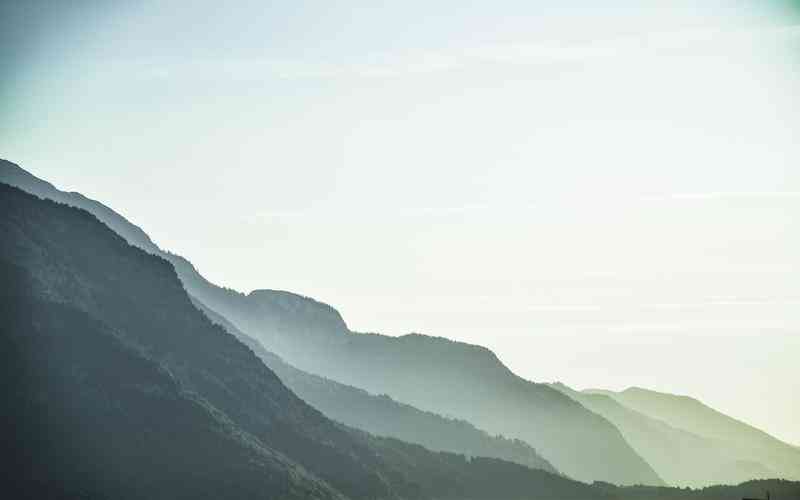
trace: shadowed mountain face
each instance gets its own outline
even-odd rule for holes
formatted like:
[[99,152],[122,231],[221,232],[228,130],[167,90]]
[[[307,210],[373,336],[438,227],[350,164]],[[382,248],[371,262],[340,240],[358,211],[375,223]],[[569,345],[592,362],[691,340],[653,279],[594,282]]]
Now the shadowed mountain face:
[[552,386],[579,402],[587,408],[611,421],[621,432],[626,439],[659,473],[669,485],[700,487],[715,484],[736,484],[750,479],[775,477],[776,473],[756,461],[740,457],[730,446],[723,442],[694,434],[667,424],[662,421],[628,408],[610,396],[603,394],[578,392],[558,382]]
[[528,445],[522,441],[493,437],[462,420],[448,419],[432,413],[421,411],[411,406],[396,402],[386,395],[375,396],[363,390],[301,371],[289,365],[276,355],[267,351],[259,342],[243,333],[227,320],[195,299],[194,304],[213,321],[223,327],[250,348],[297,395],[330,418],[377,435],[387,436],[422,445],[432,450],[447,451],[473,456],[493,457],[556,473],[555,468]]
[[721,413],[690,397],[669,394],[638,388],[630,388],[620,392],[594,390],[584,391],[590,394],[602,394],[610,397],[627,407],[640,413],[662,421],[675,428],[681,429],[714,442],[723,449],[728,456],[735,457],[742,463],[743,473],[747,470],[747,462],[757,462],[767,468],[771,475],[791,479],[800,479],[800,450],[771,436],[760,430]]
[[434,452],[393,439],[379,438],[334,423],[294,395],[244,344],[210,321],[192,304],[169,262],[132,247],[87,212],[40,199],[0,183],[0,267],[3,277],[3,383],[9,396],[3,401],[4,440],[13,443],[17,467],[6,480],[12,488],[24,488],[29,497],[89,496],[121,498],[433,498],[513,499],[546,496],[552,498],[606,498],[609,493],[547,472],[489,458],[469,460],[460,455]]
[[410,335],[398,338],[351,333],[335,308],[286,292],[263,290],[246,295],[210,284],[182,257],[160,251],[142,231],[106,207],[77,194],[60,192],[11,163],[3,162],[0,166],[0,180],[37,194],[88,210],[134,245],[162,256],[172,263],[183,284],[192,295],[297,368],[378,394],[387,394],[397,400],[428,411],[464,419],[488,431],[524,440],[534,446],[560,471],[580,480],[602,480],[620,484],[663,484],[657,474],[630,446],[611,423],[546,385],[528,382],[514,375],[489,351],[483,348],[422,335]]
[[103,323],[72,306],[14,293],[32,291],[21,283],[26,274],[2,261],[4,296],[0,304],[0,340],[0,376],[4,396],[2,416],[3,429],[9,432],[5,450],[8,458],[3,488],[5,498],[260,498],[266,490],[284,498],[340,498],[337,492],[299,466],[240,431],[202,399],[182,389],[171,373]]

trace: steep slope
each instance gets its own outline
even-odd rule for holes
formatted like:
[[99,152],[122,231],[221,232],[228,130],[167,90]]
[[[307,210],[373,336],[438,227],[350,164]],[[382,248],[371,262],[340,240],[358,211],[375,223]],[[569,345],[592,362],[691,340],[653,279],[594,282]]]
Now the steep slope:
[[227,419],[192,394],[183,391],[171,374],[100,322],[72,307],[24,295],[29,288],[21,283],[24,274],[7,265],[0,265],[4,293],[0,303],[0,384],[4,395],[0,420],[8,439],[4,440],[5,468],[2,483],[4,498],[206,498],[341,498],[337,492],[286,458],[266,448],[231,425]]
[[775,477],[776,473],[756,462],[737,457],[737,454],[723,443],[696,435],[673,427],[663,422],[628,408],[607,395],[583,393],[574,390],[563,384],[557,383],[551,385],[580,403],[584,406],[608,419],[620,430],[626,439],[655,469],[669,485],[700,487],[715,484],[737,484],[750,479]]
[[[44,471],[56,471],[72,457],[81,457],[76,471],[68,467],[48,478],[57,490],[89,487],[112,497],[139,497],[138,482],[157,498],[168,498],[171,483],[192,481],[192,473],[204,473],[209,459],[198,455],[217,453],[217,443],[202,431],[222,427],[217,441],[222,452],[235,457],[231,476],[212,476],[199,483],[210,486],[198,496],[236,498],[258,490],[256,497],[335,497],[337,492],[354,499],[379,498],[517,499],[534,497],[599,499],[608,496],[595,488],[553,474],[494,459],[467,459],[461,455],[431,452],[422,447],[387,438],[377,438],[332,422],[294,395],[245,345],[210,321],[191,302],[169,262],[131,246],[87,212],[40,199],[0,183],[0,265],[18,278],[3,281],[4,296],[33,298],[30,304],[20,299],[10,308],[11,326],[2,338],[11,337],[12,348],[39,358],[24,360],[12,380],[21,390],[22,403],[30,408],[13,415],[4,440],[15,439],[17,428],[26,426],[25,417],[46,422],[28,431],[28,436],[49,425],[50,409],[39,406],[43,393],[27,389],[38,388],[37,370],[60,366],[61,347],[78,351],[65,357],[64,371],[70,378],[60,391],[70,407],[53,417],[73,421],[78,432],[70,444],[72,455],[63,453],[60,444],[21,442],[15,453],[45,461]],[[40,327],[49,315],[53,321],[44,327],[47,346],[39,346],[39,336],[27,333]],[[100,351],[94,350],[95,339],[118,338]],[[243,485],[234,479],[246,479],[264,470],[268,476]],[[45,375],[43,385],[48,388],[62,378]],[[177,491],[179,496],[192,497],[196,487]],[[173,425],[188,425],[176,431],[177,442],[169,435]],[[105,427],[93,435],[96,419]],[[140,463],[163,452],[151,465]],[[72,310],[81,318],[64,321],[70,315]],[[199,407],[206,409],[197,416],[189,414]],[[108,353],[128,347],[127,354]],[[173,460],[186,460],[186,464],[170,465]],[[163,465],[163,474],[151,469]],[[86,341],[75,342],[84,333]]]
[[760,430],[717,411],[693,398],[658,392],[634,387],[620,392],[593,390],[585,391],[592,394],[604,394],[613,398],[625,406],[648,416],[661,420],[674,427],[725,444],[735,455],[743,460],[752,460],[763,464],[780,477],[788,479],[800,479],[800,451]]
[[330,418],[377,435],[392,437],[424,446],[429,449],[464,454],[468,456],[479,456],[502,459],[530,467],[556,473],[555,468],[528,445],[522,441],[490,436],[463,420],[449,419],[395,401],[386,395],[375,396],[363,390],[301,371],[285,363],[281,358],[265,349],[259,342],[243,333],[223,317],[194,299],[195,305],[213,321],[223,327],[250,348],[294,393]]
[[378,394],[385,393],[398,400],[422,409],[467,420],[488,431],[520,439],[531,444],[562,472],[581,480],[604,480],[619,484],[664,484],[655,472],[630,446],[611,423],[551,388],[523,380],[512,373],[487,349],[416,334],[398,338],[351,333],[338,312],[330,306],[286,292],[263,290],[246,295],[208,283],[184,258],[160,250],[137,228],[109,209],[98,209],[95,202],[73,193],[62,193],[13,164],[3,161],[0,165],[0,182],[8,182],[41,195],[89,210],[103,222],[134,244],[171,262],[187,290],[199,300],[231,321],[244,332],[258,340],[295,367]]

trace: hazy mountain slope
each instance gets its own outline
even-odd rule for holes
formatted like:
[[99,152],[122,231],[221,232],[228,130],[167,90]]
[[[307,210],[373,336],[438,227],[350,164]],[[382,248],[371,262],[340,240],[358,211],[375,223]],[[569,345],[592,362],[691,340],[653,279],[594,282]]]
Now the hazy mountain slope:
[[[25,278],[3,281],[5,295],[32,296],[45,311],[22,304],[12,308],[24,320],[18,325],[3,317],[1,323],[11,323],[10,336],[32,342],[27,351],[41,357],[37,361],[23,361],[15,382],[24,388],[39,367],[59,366],[60,349],[48,350],[27,333],[27,322],[37,329],[48,314],[57,326],[68,316],[60,308],[75,310],[145,358],[152,369],[116,367],[117,357],[94,351],[94,342],[76,344],[72,339],[87,329],[76,320],[49,335],[77,352],[79,362],[73,364],[67,355],[67,372],[78,381],[65,387],[62,400],[81,402],[81,395],[73,393],[87,386],[101,412],[121,412],[122,418],[108,420],[108,437],[122,436],[108,445],[96,442],[92,414],[81,404],[65,416],[87,431],[71,447],[89,467],[99,464],[104,475],[96,480],[122,489],[132,481],[151,482],[151,491],[164,491],[166,481],[188,481],[190,477],[170,475],[170,459],[206,463],[195,454],[217,452],[209,438],[186,446],[162,435],[170,429],[168,421],[185,422],[181,414],[189,403],[177,402],[177,408],[154,403],[146,416],[135,415],[141,407],[115,391],[120,388],[159,398],[164,392],[170,398],[168,382],[155,381],[156,371],[173,380],[178,391],[203,407],[219,421],[229,423],[229,434],[265,452],[260,454],[240,449],[235,439],[221,440],[222,449],[250,459],[230,464],[245,478],[260,468],[249,461],[264,461],[271,456],[287,456],[286,468],[302,465],[311,479],[294,476],[300,487],[284,484],[288,498],[332,495],[330,488],[318,487],[314,476],[352,499],[389,498],[517,499],[534,497],[599,499],[606,496],[593,487],[549,473],[493,459],[466,460],[462,455],[431,452],[421,447],[386,438],[378,438],[333,422],[295,396],[245,345],[206,318],[191,302],[169,262],[131,246],[87,212],[40,199],[0,183],[0,265]],[[213,488],[200,496],[227,497],[258,489],[260,483],[243,485],[218,477]],[[130,470],[124,464],[159,453],[163,446],[175,446],[153,463],[165,466],[164,473]],[[58,487],[92,480],[93,470],[73,472],[67,467],[64,478],[54,477]],[[210,425],[203,415],[180,436],[190,439],[198,426]],[[261,481],[285,483],[278,468]],[[276,498],[282,490],[266,489],[263,497]],[[49,418],[32,407],[33,418]],[[41,393],[24,391],[39,402]],[[30,455],[40,458],[40,450],[31,448]],[[120,496],[139,494],[126,489]],[[135,419],[128,428],[126,418]],[[15,424],[3,430],[14,431]]]
[[158,253],[173,264],[184,286],[198,299],[230,320],[244,332],[256,338],[289,363],[304,370],[377,393],[385,393],[400,401],[433,412],[465,419],[489,431],[524,440],[534,446],[559,470],[575,478],[586,480],[604,480],[622,484],[663,484],[656,473],[625,441],[613,425],[557,391],[543,385],[530,383],[514,375],[487,350],[464,344],[416,335],[399,338],[356,334],[349,331],[338,312],[330,306],[286,292],[263,290],[246,295],[213,285],[199,275],[191,264],[179,256],[159,251],[143,233],[109,209],[99,209],[96,204],[79,195],[60,192],[6,160],[0,163],[0,180],[91,211],[102,221],[141,248]]
[[611,396],[622,404],[638,412],[663,421],[676,428],[685,430],[699,436],[722,442],[735,451],[736,456],[746,458],[763,464],[780,477],[791,479],[800,479],[800,451],[760,430],[717,411],[690,397],[657,392],[639,388],[630,388],[620,392],[593,390],[585,392]]
[[663,422],[628,408],[607,395],[582,393],[574,390],[563,384],[557,383],[552,386],[579,402],[584,406],[610,420],[622,433],[626,439],[655,469],[668,484],[679,486],[708,486],[714,484],[737,484],[750,479],[775,477],[776,473],[756,462],[737,457],[736,453],[722,443],[675,428]]
[[281,358],[265,349],[259,342],[245,334],[224,318],[195,299],[193,303],[214,322],[219,324],[253,350],[278,376],[294,393],[330,418],[377,435],[393,437],[409,442],[419,444],[433,450],[448,451],[467,455],[497,458],[556,473],[555,468],[528,445],[522,441],[490,436],[463,420],[448,419],[432,413],[421,411],[411,406],[396,402],[386,395],[375,396],[363,390],[301,371],[285,363]]
[[128,243],[153,253],[160,253],[161,251],[141,228],[131,223],[121,215],[107,206],[88,198],[77,192],[62,192],[50,183],[36,177],[12,162],[0,158],[0,182],[16,187],[39,197],[56,201],[81,208],[91,213],[115,232],[123,237]]
[[486,348],[420,335],[409,335],[398,338],[350,332],[339,314],[330,306],[286,292],[259,290],[236,300],[236,306],[229,306],[231,297],[212,306],[242,329],[298,368],[379,394],[387,394],[395,399],[422,409],[467,420],[488,431],[518,438],[530,443],[558,469],[571,476],[583,480],[601,479],[622,484],[663,484],[655,472],[628,444],[610,423],[559,392],[544,385],[531,383],[514,375]]

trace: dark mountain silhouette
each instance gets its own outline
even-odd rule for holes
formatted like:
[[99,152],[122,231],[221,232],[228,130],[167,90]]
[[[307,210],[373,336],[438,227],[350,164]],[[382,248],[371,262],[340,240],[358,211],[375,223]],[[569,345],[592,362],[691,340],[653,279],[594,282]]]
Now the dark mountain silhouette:
[[563,384],[557,383],[551,385],[579,402],[588,409],[605,417],[618,428],[626,439],[659,473],[668,484],[678,486],[706,486],[714,484],[737,484],[750,479],[777,477],[776,473],[754,460],[741,456],[723,442],[694,434],[674,427],[623,405],[611,397],[604,394],[587,393],[576,391]]
[[192,295],[297,368],[378,394],[386,394],[399,401],[425,410],[466,420],[488,431],[523,440],[536,448],[560,471],[580,480],[602,480],[620,484],[664,484],[654,470],[635,452],[611,423],[550,387],[521,379],[511,372],[488,349],[421,335],[409,335],[399,338],[351,332],[337,311],[330,306],[288,292],[265,290],[244,294],[214,285],[204,279],[186,259],[158,249],[144,232],[108,208],[75,193],[63,193],[11,163],[4,161],[0,165],[0,182],[10,183],[32,193],[86,209],[134,245],[161,256],[172,263],[183,284]]
[[621,488],[606,484],[595,483],[596,487],[604,490],[620,499],[637,500],[738,500],[746,498],[755,498],[764,499],[768,491],[772,500],[800,500],[800,483],[786,480],[774,480],[753,480],[733,486],[712,486],[699,489],[640,486]]
[[0,303],[0,340],[0,378],[3,391],[2,418],[6,464],[2,481],[3,498],[232,498],[260,498],[267,490],[271,495],[289,498],[341,498],[340,494],[296,464],[245,434],[198,396],[182,389],[171,373],[109,327],[76,308],[24,294],[32,290],[20,283],[29,276],[2,260],[3,299]]
[[773,476],[796,480],[800,478],[800,450],[756,428],[713,409],[694,398],[664,393],[633,387],[620,392],[594,390],[584,391],[590,394],[603,394],[611,397],[628,408],[664,422],[673,427],[684,430],[713,441],[724,447],[730,457],[736,457],[742,461],[754,461],[762,464],[771,471]]
[[516,499],[545,496],[549,498],[606,498],[606,492],[560,476],[500,460],[437,452],[393,439],[375,437],[333,422],[293,394],[251,350],[207,317],[192,304],[170,263],[131,246],[88,212],[35,197],[0,183],[0,269],[3,275],[3,380],[8,397],[3,400],[4,441],[14,443],[14,470],[5,478],[7,489],[24,487],[25,497],[186,498],[431,498]]
[[453,452],[467,455],[497,458],[556,473],[555,468],[528,445],[522,441],[490,436],[464,420],[448,419],[398,402],[385,395],[377,396],[355,387],[344,385],[328,379],[301,371],[284,362],[280,357],[266,350],[259,342],[243,333],[223,317],[194,299],[194,304],[214,322],[222,326],[246,345],[271,369],[275,372],[284,384],[302,399],[335,420],[380,436],[387,436],[422,445],[432,450]]

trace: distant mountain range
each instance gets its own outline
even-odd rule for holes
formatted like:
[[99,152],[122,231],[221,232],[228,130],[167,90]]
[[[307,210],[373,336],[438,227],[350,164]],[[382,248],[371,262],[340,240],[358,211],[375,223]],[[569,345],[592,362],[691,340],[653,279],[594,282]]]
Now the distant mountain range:
[[[532,498],[731,498],[723,495],[762,494],[764,488],[799,495],[797,484],[784,481],[750,482],[729,489],[709,488],[688,493],[666,488],[621,488],[599,483],[591,487],[560,476],[625,485],[635,484],[697,486],[773,477],[800,478],[800,450],[692,400],[643,390],[578,392],[559,384],[535,384],[515,376],[486,348],[418,334],[396,337],[351,332],[335,308],[288,292],[265,290],[244,294],[209,283],[186,259],[157,248],[146,233],[109,208],[80,194],[63,192],[9,162],[0,160],[0,181],[33,194],[87,210],[125,240],[110,245],[108,236],[66,207],[51,205],[3,187],[3,225],[2,261],[8,282],[4,329],[21,360],[7,365],[9,387],[17,387],[7,418],[10,428],[21,427],[15,449],[24,456],[27,441],[49,450],[36,476],[19,475],[21,483],[45,493],[131,491],[130,499],[166,490],[192,498],[224,488],[226,497],[243,498],[274,491],[287,498]],[[92,449],[107,467],[95,470],[74,444],[87,441],[58,434],[49,445],[34,436],[51,434],[56,421],[29,417],[39,415],[65,416],[74,436],[92,436],[86,418],[122,435],[146,433],[152,441],[119,443],[119,449],[139,446],[140,451],[175,436],[176,449],[219,449],[229,467],[216,470],[208,457],[194,456],[184,469],[167,465],[173,457],[165,450],[163,462],[145,463],[146,452],[117,455],[113,446]],[[32,394],[80,395],[76,403],[42,406],[42,399],[29,399]],[[63,359],[51,360],[35,346],[44,346],[52,354],[66,349],[66,336],[87,332]],[[195,430],[182,434],[165,426],[148,426],[156,414]],[[54,474],[63,467],[75,481],[42,481],[42,469]],[[134,476],[115,477],[124,469],[138,470],[154,483],[137,485]],[[53,370],[32,374],[34,383],[18,374],[51,364]],[[90,479],[100,472],[118,482],[99,486]],[[104,382],[117,364],[129,376]],[[173,476],[205,476],[189,484],[178,484]],[[98,364],[91,346],[103,346],[103,362]],[[118,408],[118,414],[98,410],[87,417],[82,410]],[[135,254],[126,242],[146,251]],[[242,485],[232,497],[227,488]],[[136,413],[146,407],[150,416]]]
[[608,395],[576,391],[562,384],[553,384],[553,387],[563,392],[594,412],[605,417],[614,424],[633,447],[655,468],[668,484],[679,486],[704,486],[710,484],[732,484],[755,478],[767,478],[781,475],[758,462],[736,452],[724,442],[690,432],[630,408]]
[[[635,387],[619,392],[599,390],[583,391],[587,394],[607,396],[633,410],[674,427],[701,437],[714,445],[720,455],[727,457],[732,462],[729,467],[734,471],[739,469],[730,482],[736,482],[736,477],[780,477],[796,480],[800,479],[800,450],[775,438],[767,433],[724,414],[691,397],[663,393]],[[762,468],[760,476],[758,475],[758,468]]]

